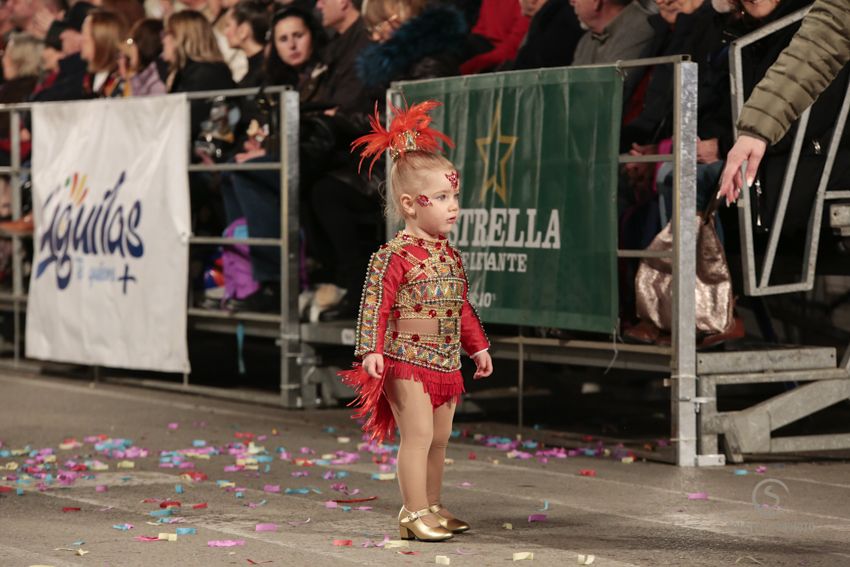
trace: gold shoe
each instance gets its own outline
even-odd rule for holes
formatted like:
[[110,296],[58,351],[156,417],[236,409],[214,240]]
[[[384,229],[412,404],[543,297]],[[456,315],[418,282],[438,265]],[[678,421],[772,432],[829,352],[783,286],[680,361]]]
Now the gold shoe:
[[427,508],[414,512],[410,512],[403,506],[399,514],[399,522],[400,538],[404,540],[416,539],[420,541],[429,542],[445,541],[453,537],[453,533],[441,525],[434,527],[427,525],[421,518],[433,513]]
[[443,504],[438,503],[429,507],[430,512],[436,515],[441,526],[449,530],[453,533],[462,533],[468,531],[471,526],[467,523],[456,518],[444,518],[439,512],[445,508],[441,505]]

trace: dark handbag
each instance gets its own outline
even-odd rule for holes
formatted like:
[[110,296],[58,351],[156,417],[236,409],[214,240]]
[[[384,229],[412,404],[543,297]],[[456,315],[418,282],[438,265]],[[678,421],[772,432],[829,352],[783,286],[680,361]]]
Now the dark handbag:
[[[698,227],[696,269],[696,331],[708,334],[723,333],[731,329],[734,322],[734,299],[730,272],[723,248],[716,231],[715,216],[718,200],[715,192],[705,211],[697,214],[696,221]],[[637,313],[641,320],[650,322],[660,329],[670,331],[672,327],[672,258],[643,258],[640,263],[635,281]],[[672,223],[668,223],[653,240],[646,250],[672,252],[673,246]]]

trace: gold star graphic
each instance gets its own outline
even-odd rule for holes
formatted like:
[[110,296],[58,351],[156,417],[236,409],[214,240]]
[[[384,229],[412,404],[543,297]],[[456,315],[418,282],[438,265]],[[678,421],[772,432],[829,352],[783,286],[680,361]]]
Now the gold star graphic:
[[484,175],[486,176],[489,171],[490,146],[494,143],[503,144],[507,146],[499,161],[499,169],[497,173],[485,178],[482,185],[480,199],[484,201],[488,190],[492,189],[501,198],[503,202],[507,204],[507,163],[511,156],[518,140],[518,136],[508,136],[501,133],[501,107],[499,103],[491,121],[490,131],[486,137],[476,138],[476,144],[484,162]]

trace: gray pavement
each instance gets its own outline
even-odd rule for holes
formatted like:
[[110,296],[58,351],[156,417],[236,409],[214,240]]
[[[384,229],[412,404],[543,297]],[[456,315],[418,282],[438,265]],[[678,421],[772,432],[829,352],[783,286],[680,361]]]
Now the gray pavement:
[[[345,410],[289,411],[129,387],[59,379],[0,375],[0,485],[14,490],[0,493],[0,567],[75,566],[361,565],[434,565],[439,554],[460,566],[510,565],[515,552],[533,552],[534,558],[518,565],[579,565],[578,555],[594,554],[596,566],[707,566],[711,565],[850,566],[850,463],[837,461],[770,463],[759,473],[759,463],[698,470],[647,462],[624,463],[613,458],[571,457],[543,462],[508,458],[506,451],[485,447],[468,438],[450,443],[443,501],[473,525],[473,531],[441,544],[411,542],[407,548],[386,548],[364,545],[398,538],[395,519],[400,503],[394,480],[373,480],[381,456],[358,449],[359,433]],[[27,447],[31,450],[52,449],[57,458],[50,471],[56,479],[55,466],[95,459],[109,466],[104,472],[79,471],[74,481],[21,484],[28,456],[3,453]],[[132,440],[133,446],[148,449],[148,457],[109,458],[84,439],[95,436]],[[196,439],[220,450],[208,458],[184,457],[194,469],[161,468],[159,452],[191,449]],[[225,472],[224,467],[237,465],[236,456],[227,452],[249,442],[242,433],[254,434],[255,457],[273,456],[254,471]],[[178,500],[183,505],[171,515],[180,523],[153,525],[162,500]],[[327,508],[327,500],[375,496],[376,500],[348,505],[373,507],[369,510]],[[339,450],[360,455],[352,464],[309,464]],[[178,535],[176,541],[141,542],[133,538],[176,532],[177,528],[197,528],[194,535]],[[207,546],[213,540],[242,540],[244,545],[221,548]],[[204,472],[209,479],[193,482],[179,476],[188,471]],[[277,523],[277,531],[256,532],[260,523]],[[354,495],[348,497],[330,486],[343,482]],[[63,441],[74,438],[83,445],[60,450]],[[545,514],[545,521],[529,523],[530,514]],[[266,485],[280,485],[280,493],[265,492]],[[132,523],[134,528],[123,532],[112,526]],[[334,540],[352,540],[352,546],[334,546]],[[122,459],[131,461],[134,468],[117,468]],[[707,499],[688,499],[693,493],[706,493]],[[596,476],[581,476],[581,470],[594,470]],[[286,494],[286,488],[309,492]]]

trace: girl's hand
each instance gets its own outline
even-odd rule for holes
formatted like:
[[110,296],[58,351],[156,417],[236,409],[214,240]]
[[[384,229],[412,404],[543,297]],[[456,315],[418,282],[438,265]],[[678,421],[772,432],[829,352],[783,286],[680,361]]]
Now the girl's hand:
[[369,353],[364,359],[362,365],[364,369],[370,377],[378,379],[383,375],[384,367],[384,360],[382,355],[378,353]]
[[493,371],[493,366],[491,357],[488,351],[483,351],[473,356],[473,359],[476,364],[477,369],[473,377],[475,379],[484,378],[490,376]]

